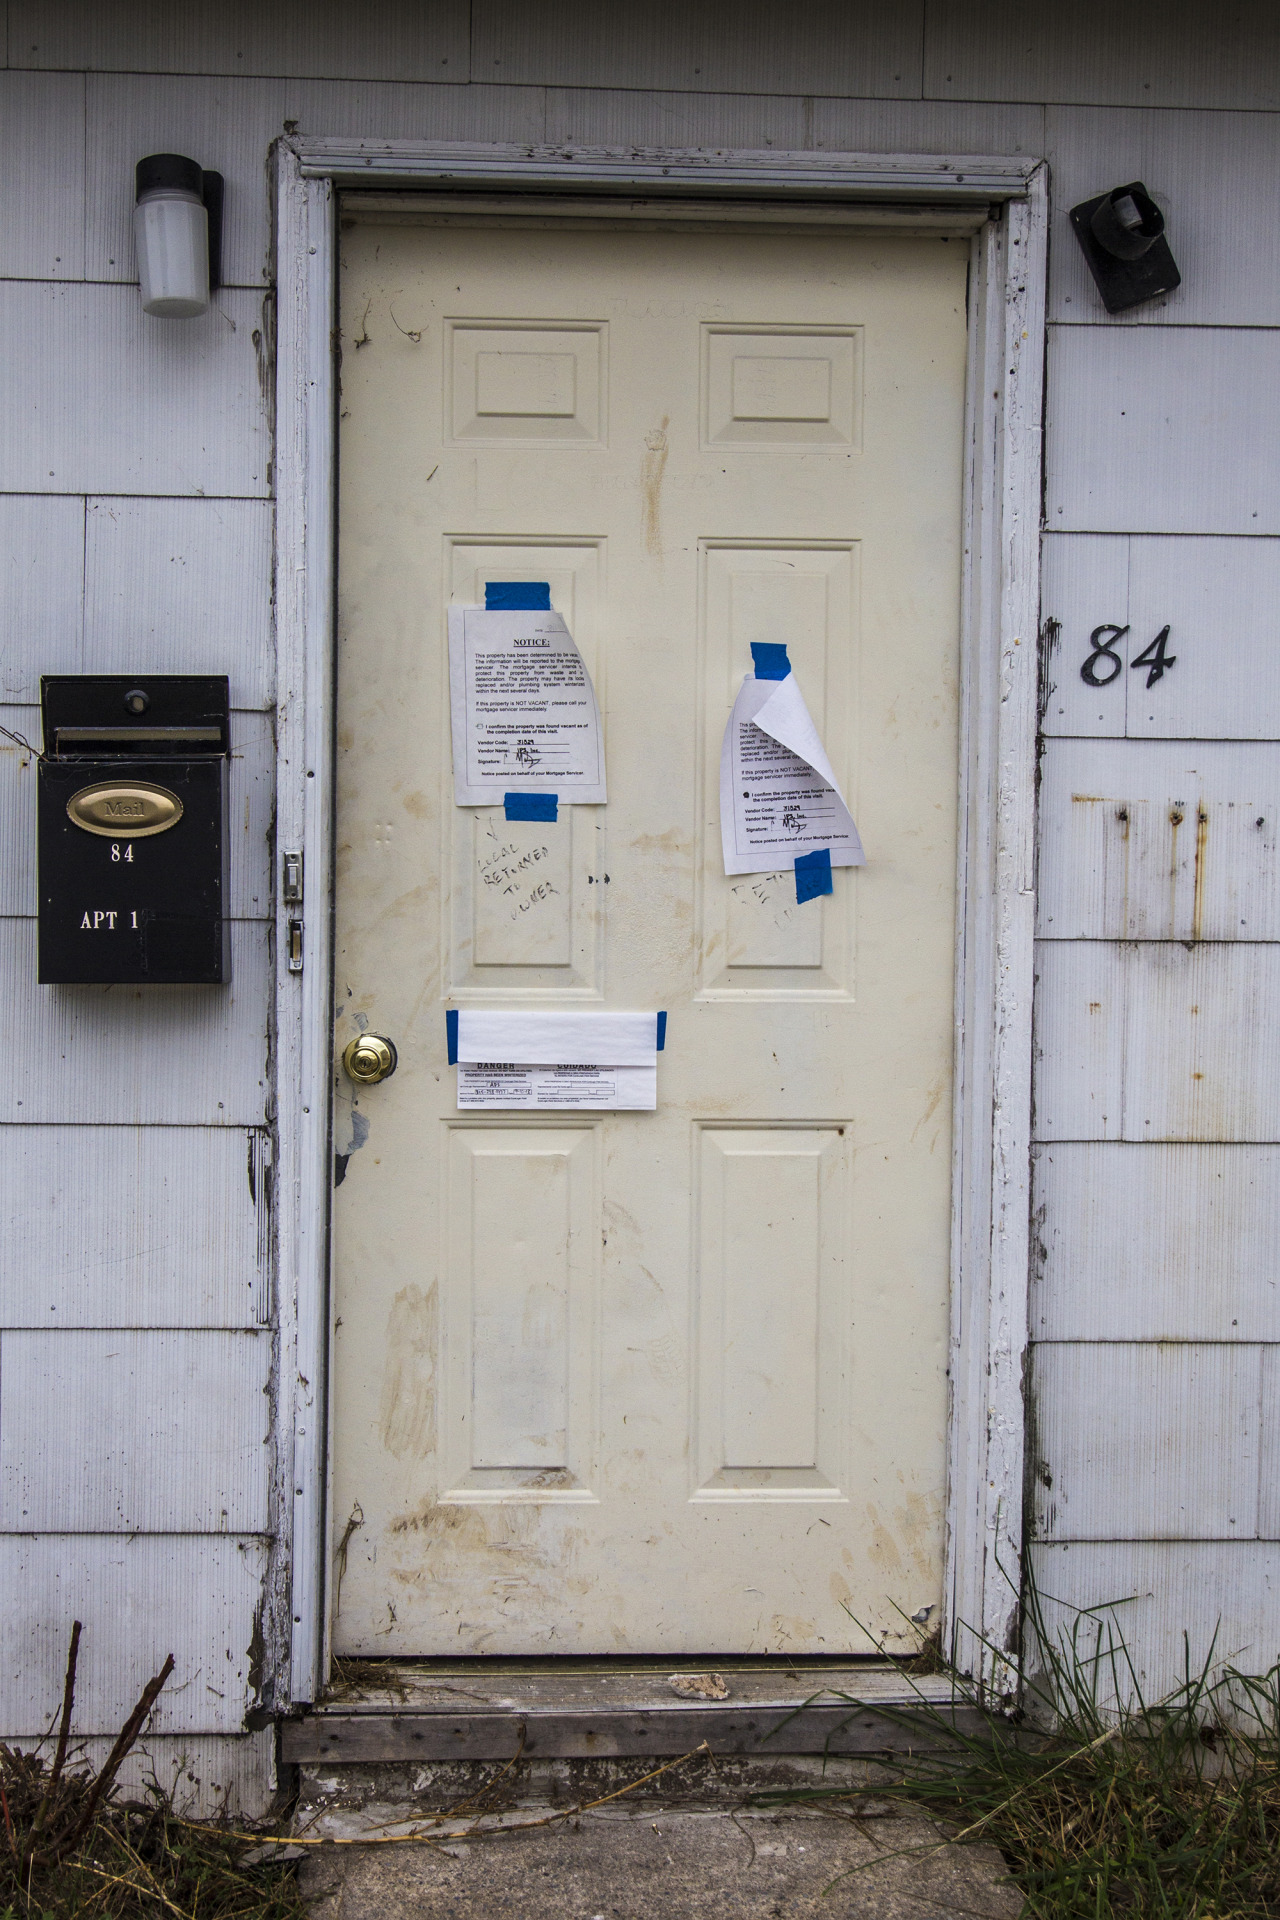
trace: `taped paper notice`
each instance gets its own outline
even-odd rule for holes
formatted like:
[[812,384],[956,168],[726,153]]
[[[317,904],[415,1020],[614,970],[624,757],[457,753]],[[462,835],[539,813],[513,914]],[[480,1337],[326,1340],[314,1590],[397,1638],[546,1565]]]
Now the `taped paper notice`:
[[865,857],[859,836],[793,673],[780,680],[745,677],[723,739],[720,788],[722,840],[727,875],[773,871],[793,865],[797,856],[828,849],[832,866],[864,865]]
[[508,794],[553,794],[560,804],[603,804],[607,798],[600,717],[590,676],[561,615],[549,610],[489,610],[477,607],[449,608],[451,714],[456,805],[467,806],[503,805]]
[[665,1014],[593,1011],[560,1012],[465,1009],[447,1015],[450,1060],[458,1062],[458,1108],[555,1108],[655,1110],[657,1102],[657,1051],[665,1036]]
[[555,1066],[479,1063],[458,1065],[457,1108],[509,1108],[623,1110],[656,1110],[656,1067],[569,1065]]
[[654,1065],[660,1015],[654,1012],[570,1011],[460,1009],[456,1015],[456,1058],[461,1064],[498,1060],[534,1064],[611,1065]]

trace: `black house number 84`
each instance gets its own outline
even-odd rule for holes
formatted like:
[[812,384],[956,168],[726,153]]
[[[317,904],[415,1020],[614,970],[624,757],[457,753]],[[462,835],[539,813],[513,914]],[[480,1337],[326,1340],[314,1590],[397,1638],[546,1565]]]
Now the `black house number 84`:
[[[1090,637],[1090,650],[1080,668],[1081,678],[1092,687],[1101,688],[1111,684],[1123,670],[1123,663],[1116,649],[1119,642],[1130,630],[1129,626],[1104,623],[1094,629]],[[1165,625],[1154,639],[1131,663],[1131,669],[1148,668],[1146,687],[1151,688],[1176,661],[1176,657],[1167,652],[1171,626]]]

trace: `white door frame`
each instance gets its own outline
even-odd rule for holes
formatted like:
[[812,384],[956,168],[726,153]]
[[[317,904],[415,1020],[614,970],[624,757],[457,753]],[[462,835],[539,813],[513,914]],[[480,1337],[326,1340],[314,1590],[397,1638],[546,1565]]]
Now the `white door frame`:
[[[555,195],[558,213],[667,220],[807,223],[972,234],[965,479],[950,1375],[951,1399],[944,1647],[993,1693],[1007,1692],[1016,1671],[1024,1445],[1022,1370],[1027,1331],[1039,545],[1048,192],[1045,165],[1030,159],[663,150],[631,151],[302,139],[279,142],[277,207],[276,598],[278,699],[277,848],[305,852],[304,903],[278,898],[276,940],[277,1201],[280,1325],[277,1567],[290,1598],[287,1661],[292,1701],[314,1701],[328,1674],[328,1557],[332,981],[337,205],[340,190],[411,189],[434,200],[466,190],[497,216],[513,217],[521,194]],[[303,919],[302,970],[289,970],[290,921]]]

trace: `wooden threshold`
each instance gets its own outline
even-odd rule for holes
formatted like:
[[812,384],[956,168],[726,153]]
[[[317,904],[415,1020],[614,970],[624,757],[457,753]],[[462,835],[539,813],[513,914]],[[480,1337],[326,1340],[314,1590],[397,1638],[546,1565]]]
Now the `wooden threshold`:
[[728,1755],[865,1755],[934,1749],[946,1745],[946,1729],[980,1735],[987,1721],[968,1693],[945,1674],[915,1677],[888,1663],[840,1668],[744,1668],[721,1662],[714,1669],[728,1683],[729,1695],[722,1701],[684,1699],[671,1688],[672,1668],[555,1671],[513,1668],[481,1674],[472,1666],[400,1665],[336,1687],[303,1717],[282,1722],[282,1759],[288,1763],[342,1763],[456,1759],[564,1758],[650,1756],[666,1759],[707,1743],[713,1753]]

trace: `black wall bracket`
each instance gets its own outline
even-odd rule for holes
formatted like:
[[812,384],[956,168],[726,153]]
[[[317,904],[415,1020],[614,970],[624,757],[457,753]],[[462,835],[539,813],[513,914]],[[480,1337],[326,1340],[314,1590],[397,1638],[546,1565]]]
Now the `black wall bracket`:
[[1182,281],[1165,236],[1165,218],[1141,182],[1132,182],[1072,207],[1070,219],[1106,309],[1114,314],[1175,290]]

